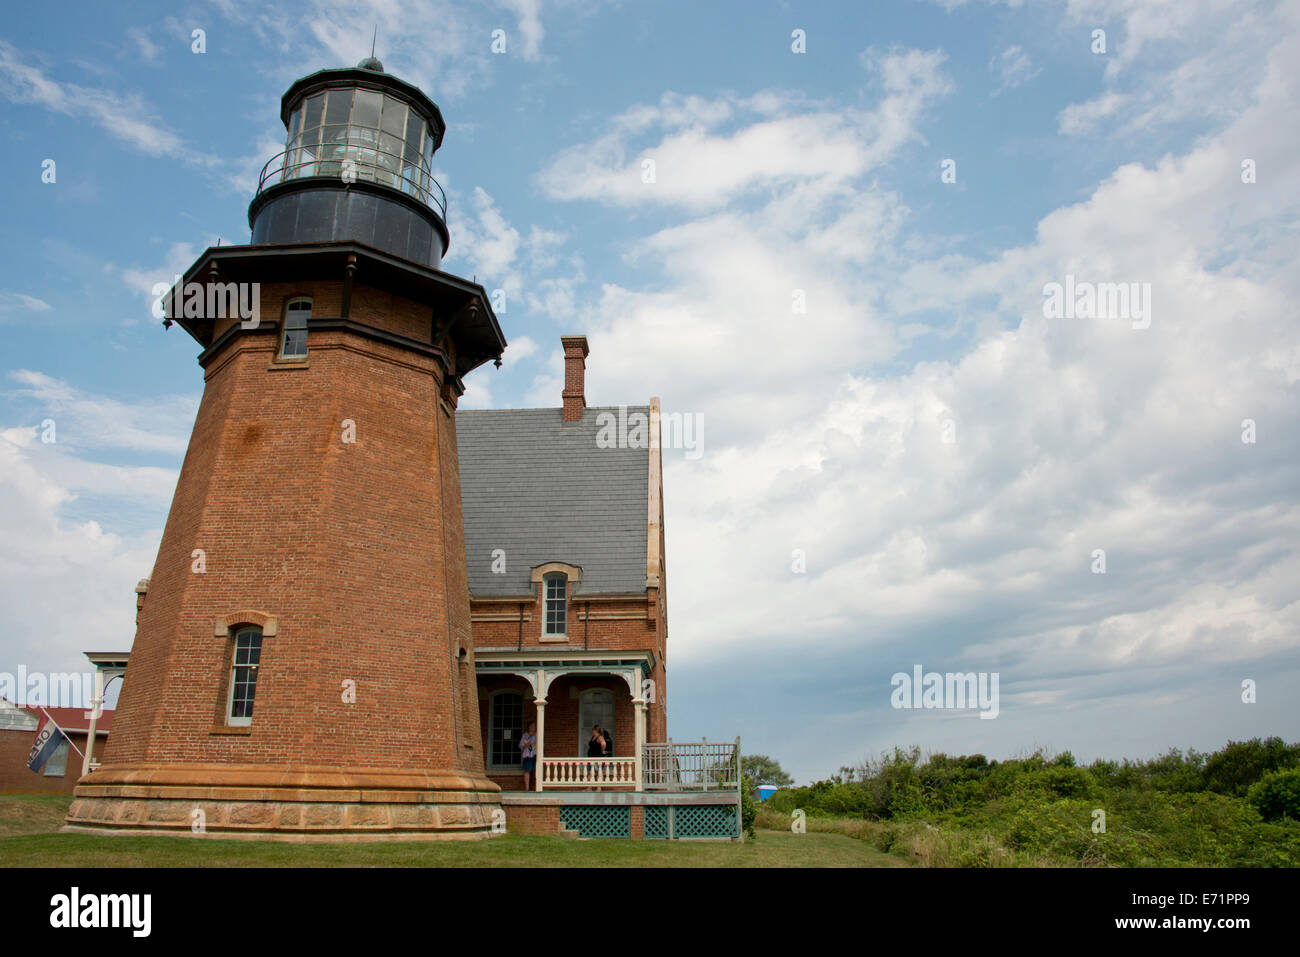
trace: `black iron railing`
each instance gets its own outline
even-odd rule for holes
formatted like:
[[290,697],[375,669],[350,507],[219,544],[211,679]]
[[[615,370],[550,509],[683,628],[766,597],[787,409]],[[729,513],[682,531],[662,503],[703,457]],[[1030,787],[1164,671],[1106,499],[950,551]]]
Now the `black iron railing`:
[[287,181],[314,177],[340,180],[344,182],[367,181],[387,186],[419,200],[437,211],[445,223],[447,216],[446,196],[442,188],[426,168],[404,163],[401,155],[366,145],[339,144],[323,147],[324,155],[316,155],[316,151],[295,147],[275,155],[263,166],[255,194],[260,195],[267,187]]

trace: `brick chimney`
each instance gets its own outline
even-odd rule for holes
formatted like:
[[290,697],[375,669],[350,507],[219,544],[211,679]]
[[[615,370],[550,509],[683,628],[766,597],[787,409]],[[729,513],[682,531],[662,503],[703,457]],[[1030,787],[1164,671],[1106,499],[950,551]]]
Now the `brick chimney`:
[[575,422],[581,420],[586,403],[585,396],[585,359],[589,354],[589,346],[585,336],[561,336],[565,364],[564,385],[562,396],[562,419],[566,422]]

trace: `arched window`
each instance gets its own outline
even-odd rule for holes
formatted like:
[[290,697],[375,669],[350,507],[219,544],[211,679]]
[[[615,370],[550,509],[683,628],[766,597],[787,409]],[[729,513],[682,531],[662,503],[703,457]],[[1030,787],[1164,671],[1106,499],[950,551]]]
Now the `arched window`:
[[519,741],[523,731],[523,697],[519,692],[502,690],[492,694],[489,706],[489,732],[488,767],[495,770],[511,770],[520,768],[522,763],[522,753],[519,748]]
[[280,354],[281,358],[304,358],[308,355],[307,340],[307,328],[312,308],[312,300],[304,298],[291,300],[287,303],[283,325]]
[[246,726],[251,725],[263,634],[262,629],[256,626],[243,626],[235,632],[228,698],[227,723],[232,726]]
[[545,575],[543,579],[544,597],[544,618],[543,635],[553,637],[567,635],[567,590],[568,580],[566,574],[557,572]]

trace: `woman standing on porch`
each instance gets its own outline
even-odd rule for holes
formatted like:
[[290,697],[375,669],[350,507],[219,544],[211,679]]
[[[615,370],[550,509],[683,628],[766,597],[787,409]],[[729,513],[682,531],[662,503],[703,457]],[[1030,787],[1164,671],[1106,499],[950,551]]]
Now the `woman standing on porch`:
[[524,780],[524,791],[531,791],[531,775],[536,767],[536,746],[537,742],[535,722],[530,722],[525,733],[521,736],[519,746],[522,752],[522,761]]
[[[597,724],[592,727],[592,735],[588,742],[587,755],[590,758],[604,757],[606,753],[606,742],[601,732],[601,727]],[[588,778],[598,778],[601,772],[601,766],[588,764]]]

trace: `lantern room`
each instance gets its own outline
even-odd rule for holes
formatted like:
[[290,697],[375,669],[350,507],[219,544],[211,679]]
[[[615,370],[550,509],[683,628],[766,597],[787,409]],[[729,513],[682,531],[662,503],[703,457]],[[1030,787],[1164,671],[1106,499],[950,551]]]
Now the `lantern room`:
[[369,56],[354,68],[323,70],[296,81],[283,96],[281,114],[286,130],[285,148],[264,166],[248,213],[253,245],[356,240],[423,265],[439,267],[449,243],[445,195],[432,174],[432,160],[446,129],[439,108],[418,88],[384,72],[380,61]]

